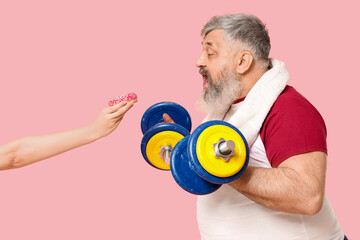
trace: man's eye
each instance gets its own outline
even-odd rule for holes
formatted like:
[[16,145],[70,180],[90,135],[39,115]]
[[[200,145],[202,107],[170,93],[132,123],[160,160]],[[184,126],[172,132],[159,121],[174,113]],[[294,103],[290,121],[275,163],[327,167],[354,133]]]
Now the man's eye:
[[206,54],[209,56],[207,57],[213,56],[215,54],[211,53]]

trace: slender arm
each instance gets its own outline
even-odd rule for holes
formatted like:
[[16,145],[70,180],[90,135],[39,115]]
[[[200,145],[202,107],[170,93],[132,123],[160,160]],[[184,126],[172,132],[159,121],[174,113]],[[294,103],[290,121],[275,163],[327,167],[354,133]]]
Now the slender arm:
[[115,130],[128,110],[133,106],[134,102],[130,101],[131,102],[122,102],[116,105],[103,109],[96,119],[89,125],[80,128],[57,133],[38,136],[33,136],[21,138],[7,144],[0,146],[0,170],[3,170],[22,167],[51,157],[92,142],[109,134]]

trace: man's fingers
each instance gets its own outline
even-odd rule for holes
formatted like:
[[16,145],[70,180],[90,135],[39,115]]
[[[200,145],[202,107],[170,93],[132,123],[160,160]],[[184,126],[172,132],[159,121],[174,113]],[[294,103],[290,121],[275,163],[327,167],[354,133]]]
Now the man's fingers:
[[173,120],[168,114],[164,113],[163,116],[164,122],[167,123],[175,123]]

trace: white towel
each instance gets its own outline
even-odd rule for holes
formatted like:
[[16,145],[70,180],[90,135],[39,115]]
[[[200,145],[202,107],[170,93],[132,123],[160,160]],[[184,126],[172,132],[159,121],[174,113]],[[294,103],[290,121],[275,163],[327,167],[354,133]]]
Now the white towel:
[[[271,59],[272,68],[265,73],[256,83],[250,91],[243,102],[238,103],[240,105],[236,113],[227,121],[239,129],[245,137],[250,147],[255,141],[258,135],[262,125],[266,117],[274,103],[286,86],[289,80],[289,74],[284,63],[275,59]],[[226,114],[227,113],[217,113],[212,115],[208,115],[205,117],[204,122],[212,120],[223,120]]]

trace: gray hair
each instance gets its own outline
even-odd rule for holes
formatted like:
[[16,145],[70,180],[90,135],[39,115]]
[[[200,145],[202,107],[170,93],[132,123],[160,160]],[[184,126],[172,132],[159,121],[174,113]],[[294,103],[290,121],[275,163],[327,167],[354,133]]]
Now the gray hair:
[[204,37],[210,32],[216,29],[224,29],[224,36],[228,41],[232,42],[236,40],[240,41],[245,49],[251,52],[255,59],[264,62],[269,63],[269,53],[271,48],[269,35],[267,30],[265,26],[256,16],[245,14],[235,14],[231,15],[216,16],[210,19],[203,28],[201,32],[202,37]]

